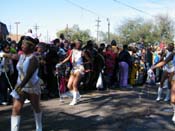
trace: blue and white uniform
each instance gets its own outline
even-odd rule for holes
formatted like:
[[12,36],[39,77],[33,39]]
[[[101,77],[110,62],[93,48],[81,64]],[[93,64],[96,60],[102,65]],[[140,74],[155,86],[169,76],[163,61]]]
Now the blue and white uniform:
[[83,75],[84,73],[83,59],[82,56],[82,51],[75,49],[73,49],[72,52],[72,63],[73,67],[71,73],[81,72],[79,73]]
[[[34,73],[30,79],[25,85],[22,89],[22,91],[26,92],[27,93],[35,94],[39,95],[41,94],[40,81],[39,77],[38,76],[38,68]],[[18,76],[17,81],[17,85],[19,85],[27,74],[27,70],[30,63],[30,60],[33,56],[34,58],[33,54],[29,56],[27,56],[23,54],[22,54],[19,59],[18,63],[17,64]],[[19,99],[19,96],[16,92],[15,94],[15,90],[13,90],[11,94],[14,98]]]
[[[173,60],[172,60],[169,62],[164,66],[164,70],[168,72],[169,73],[171,73],[175,71],[175,67],[173,63],[174,63],[174,59],[173,57]],[[166,56],[165,59],[168,57],[170,57],[168,56],[172,54],[173,53],[168,51]]]

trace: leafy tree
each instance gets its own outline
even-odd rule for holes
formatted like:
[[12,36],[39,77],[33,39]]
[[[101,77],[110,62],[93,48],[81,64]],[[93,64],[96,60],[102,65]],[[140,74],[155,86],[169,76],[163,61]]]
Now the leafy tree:
[[92,38],[90,35],[90,30],[80,30],[79,26],[77,25],[73,25],[73,27],[71,28],[62,30],[57,32],[57,36],[59,39],[59,35],[62,33],[65,35],[66,39],[71,40],[69,41],[73,41],[79,39],[83,41],[83,43],[86,43],[89,39],[93,39]]
[[140,18],[136,18],[138,19],[131,20],[127,20],[117,29],[121,40],[121,43],[126,44],[132,43],[133,42],[138,41],[140,36],[138,34],[139,31],[143,22],[144,21]]
[[157,33],[157,34],[160,38],[160,41],[164,41],[165,43],[170,42],[172,42],[174,37],[175,28],[174,27],[174,23],[172,19],[167,15],[158,15],[156,18],[155,24],[156,28],[155,26]]
[[120,38],[117,34],[111,33],[109,34],[110,36],[110,41],[108,41],[108,36],[108,32],[101,32],[103,31],[99,32],[99,35],[101,39],[101,41],[106,43],[111,44],[109,43],[113,40],[116,40],[118,44],[119,43],[121,42]]
[[162,41],[166,43],[169,42],[173,41],[175,29],[174,28],[174,22],[167,16],[160,15],[156,17],[155,22],[151,21],[146,21],[141,18],[136,18],[133,20],[126,20],[123,23],[117,30],[120,42],[124,44],[128,44],[134,42],[139,42],[143,37],[144,39],[145,44],[150,43],[160,42]]

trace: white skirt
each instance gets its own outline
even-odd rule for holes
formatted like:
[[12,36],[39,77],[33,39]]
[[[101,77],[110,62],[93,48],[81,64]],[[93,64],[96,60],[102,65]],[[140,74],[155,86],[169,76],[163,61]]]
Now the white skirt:
[[[40,95],[41,93],[40,82],[38,81],[35,85],[35,87],[26,87],[22,88],[22,91],[25,92],[29,94],[33,94]],[[9,94],[14,98],[19,99],[20,98],[19,94],[15,91],[15,89]]]
[[71,71],[71,75],[72,74],[76,73],[75,74],[78,72],[82,75],[84,75],[84,69],[85,71],[84,66],[80,65],[77,66],[74,66]]
[[165,67],[165,70],[169,73],[171,73],[175,71],[175,67],[174,66],[170,68]]

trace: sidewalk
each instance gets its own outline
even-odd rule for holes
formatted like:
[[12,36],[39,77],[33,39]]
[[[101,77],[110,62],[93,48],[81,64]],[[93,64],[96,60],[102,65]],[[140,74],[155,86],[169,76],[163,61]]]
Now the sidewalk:
[[[60,102],[59,98],[41,102],[43,110],[43,131],[98,131],[175,131],[175,124],[173,124],[171,120],[172,114],[172,109],[170,103],[160,102],[155,102],[156,94],[156,87],[151,88],[135,87],[137,88],[121,90],[95,91],[89,93],[83,94],[80,102],[75,106],[69,106],[70,99],[64,99],[64,102]],[[33,114],[30,104],[26,104],[23,110],[22,114],[21,131],[35,131],[35,126]],[[0,131],[10,131],[10,122],[11,106],[5,106],[7,107],[0,106]]]

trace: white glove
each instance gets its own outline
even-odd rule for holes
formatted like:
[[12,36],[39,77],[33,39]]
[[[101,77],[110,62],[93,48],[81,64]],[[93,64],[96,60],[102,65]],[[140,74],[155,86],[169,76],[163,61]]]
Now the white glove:
[[0,52],[0,58],[2,58],[3,57],[5,53],[4,52]]
[[20,99],[20,98],[19,94],[15,91],[15,88],[10,94],[13,98]]
[[150,74],[154,71],[151,69],[150,69],[148,70],[148,74]]
[[55,67],[58,68],[63,64],[59,63],[58,64],[57,63]]

